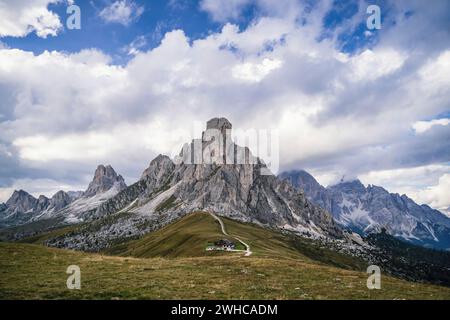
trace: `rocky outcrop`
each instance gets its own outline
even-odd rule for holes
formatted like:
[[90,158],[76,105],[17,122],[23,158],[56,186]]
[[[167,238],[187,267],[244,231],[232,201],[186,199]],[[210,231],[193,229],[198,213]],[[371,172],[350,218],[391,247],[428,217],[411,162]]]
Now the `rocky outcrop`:
[[117,174],[113,168],[109,165],[105,166],[100,164],[95,171],[93,180],[89,185],[86,191],[84,192],[83,197],[91,197],[96,195],[100,193],[103,193],[109,190],[116,184],[119,191],[127,187],[122,176]]
[[185,145],[177,158],[173,160],[163,155],[157,156],[144,171],[140,181],[125,189],[96,208],[84,214],[85,218],[97,221],[75,234],[48,241],[52,245],[94,251],[105,247],[119,239],[136,237],[171,222],[184,215],[199,210],[208,211],[240,221],[251,222],[270,227],[289,230],[306,236],[339,238],[343,236],[341,229],[337,226],[328,212],[314,205],[289,183],[267,173],[267,168],[263,162],[252,155],[249,149],[235,144],[231,140],[231,123],[224,118],[214,118],[209,121],[201,139],[195,139]]
[[[71,202],[60,210],[52,213],[50,217],[63,217],[65,223],[77,223],[88,220],[92,218],[92,212],[98,209],[104,203],[119,193],[127,187],[122,176],[117,174],[113,168],[109,165],[99,165],[95,171],[94,176],[87,189],[82,195]],[[70,195],[67,195],[66,199],[71,199]]]
[[327,191],[326,188],[319,184],[312,175],[307,172],[303,170],[294,170],[296,171],[284,172],[279,175],[279,179],[286,180],[290,183],[296,188],[304,192],[304,195],[311,201],[315,204],[331,212],[331,200]]
[[8,200],[6,203],[6,205],[10,211],[17,212],[32,212],[37,205],[38,204],[38,200],[24,190],[16,190]]
[[50,199],[49,209],[53,209],[54,211],[58,211],[62,209],[68,205],[72,202],[72,198],[69,195],[69,194],[61,190],[56,193],[56,194],[52,196],[51,201]]
[[37,199],[25,191],[21,190],[15,190],[11,196],[0,211],[0,226],[4,227],[7,226],[25,223],[26,222],[33,218],[39,205],[42,204],[43,198],[40,203],[38,199]]
[[38,201],[36,207],[33,209],[37,212],[40,212],[47,209],[49,207],[51,200],[46,197],[47,196],[41,195],[38,197]]
[[69,196],[71,200],[72,201],[76,200],[81,197],[82,197],[84,192],[82,191],[68,191],[67,193]]

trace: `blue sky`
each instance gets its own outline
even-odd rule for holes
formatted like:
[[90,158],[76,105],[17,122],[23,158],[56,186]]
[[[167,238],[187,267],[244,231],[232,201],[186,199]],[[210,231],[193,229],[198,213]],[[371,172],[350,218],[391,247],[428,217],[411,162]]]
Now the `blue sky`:
[[[104,1],[91,1],[85,0],[74,2],[81,8],[82,30],[67,30],[67,28],[56,37],[48,37],[43,39],[34,33],[22,38],[5,37],[2,41],[9,46],[39,53],[45,50],[54,50],[72,52],[77,52],[86,48],[97,48],[111,55],[123,55],[121,48],[132,42],[136,37],[144,36],[149,43],[141,49],[147,49],[157,46],[160,42],[164,33],[176,28],[182,28],[191,38],[200,37],[210,30],[217,29],[217,25],[209,21],[206,13],[198,10],[197,4],[189,3],[184,7],[178,8],[165,1],[136,1],[136,5],[144,7],[144,12],[129,25],[123,25],[119,23],[107,23],[98,15],[108,2]],[[60,16],[63,22],[68,15],[66,13],[67,3],[61,2],[48,7]]]
[[[54,50],[72,52],[77,52],[86,48],[97,48],[112,56],[126,56],[122,49],[138,37],[145,37],[146,43],[141,49],[146,51],[159,45],[165,33],[174,29],[182,29],[189,38],[193,40],[204,37],[210,33],[219,31],[223,23],[212,20],[206,11],[201,10],[199,2],[179,0],[175,1],[160,1],[156,0],[146,1],[140,0],[132,1],[135,5],[144,9],[143,13],[128,25],[117,23],[106,22],[100,16],[100,12],[115,1],[101,0],[80,0],[73,2],[81,8],[82,30],[70,30],[66,28],[56,37],[50,36],[44,39],[31,32],[27,37],[5,37],[1,40],[8,46],[34,52],[38,54],[45,50]],[[240,18],[231,20],[243,29],[250,23],[255,16],[255,12],[250,5]],[[68,5],[65,1],[48,5],[48,9],[58,14],[62,22],[69,16],[66,12]]]
[[[381,185],[394,192],[405,193],[418,201],[443,210],[450,206],[450,124],[450,3],[446,0],[424,1],[312,0],[180,0],[162,1],[120,0],[74,1],[81,9],[81,30],[66,30],[66,9],[71,0],[36,0],[18,1],[0,0],[0,165],[0,201],[5,201],[14,189],[23,188],[33,193],[50,195],[59,190],[85,189],[98,163],[110,164],[130,183],[136,181],[151,159],[159,153],[176,154],[193,126],[215,116],[225,116],[238,128],[277,129],[280,135],[279,170],[304,168],[314,174],[323,185],[332,184],[343,176],[360,179],[365,183]],[[376,4],[381,10],[381,30],[367,30],[367,6]]]
[[[2,42],[11,47],[33,52],[39,54],[46,50],[54,50],[74,53],[87,48],[96,48],[118,59],[118,63],[127,56],[123,49],[139,37],[144,38],[145,42],[140,49],[149,50],[159,45],[165,33],[174,29],[182,29],[187,37],[192,40],[198,39],[219,31],[225,23],[232,23],[238,25],[241,30],[245,30],[249,24],[261,17],[270,13],[249,2],[243,6],[242,11],[238,17],[231,17],[225,21],[217,21],[212,18],[210,13],[202,9],[201,1],[185,0],[160,1],[156,0],[145,1],[141,0],[127,1],[143,9],[143,13],[136,17],[127,26],[117,22],[108,22],[101,18],[100,14],[103,9],[115,2],[111,0],[78,0],[73,3],[80,7],[82,26],[81,30],[68,30],[65,26],[65,21],[69,15],[65,12],[68,6],[68,2],[62,1],[48,5],[48,9],[58,15],[64,27],[56,37],[50,36],[43,38],[32,32],[25,37],[15,37],[7,36],[2,38]],[[323,37],[327,37],[332,32],[358,13],[358,2],[350,0],[334,1],[332,7],[323,19]],[[354,30],[343,30],[338,37],[340,49],[345,52],[354,52],[362,48],[370,46],[375,42],[377,29],[372,37],[367,37],[363,34],[366,30],[366,20],[362,18]],[[314,1],[304,2],[313,10],[315,5]],[[383,3],[383,1],[375,1],[371,4]],[[386,4],[384,14],[388,13]]]

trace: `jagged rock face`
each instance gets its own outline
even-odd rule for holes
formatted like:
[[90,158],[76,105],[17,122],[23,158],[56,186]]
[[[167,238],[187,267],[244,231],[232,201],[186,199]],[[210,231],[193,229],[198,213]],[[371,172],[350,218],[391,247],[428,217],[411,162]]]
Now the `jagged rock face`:
[[22,190],[18,190],[20,191],[15,191],[6,203],[6,205],[9,209],[14,211],[17,212],[26,212],[33,211],[33,210],[36,206],[38,204],[38,200],[26,192]]
[[40,195],[38,199],[38,201],[36,207],[33,209],[38,212],[45,210],[48,207],[50,203],[50,199],[49,199],[43,195]]
[[50,208],[51,208],[56,211],[60,210],[68,205],[72,202],[72,199],[69,195],[69,194],[61,190],[62,191],[58,191],[55,195],[53,195],[50,201]]
[[450,248],[450,219],[439,212],[425,205],[419,205],[405,195],[393,194],[381,187],[370,185],[366,187],[358,180],[344,182],[325,188],[318,184],[312,176],[305,172],[297,171],[280,174],[280,177],[291,180],[295,186],[304,191],[309,200],[332,213],[335,220],[341,225],[349,228],[361,234],[365,234],[375,231],[377,232],[384,228],[389,234],[410,242],[421,245],[444,249]]
[[305,196],[311,201],[315,204],[331,212],[330,199],[326,188],[319,184],[312,175],[307,172],[303,170],[284,172],[279,175],[279,178],[285,180],[289,181],[294,187],[303,191]]
[[[289,230],[314,237],[328,237],[339,238],[343,236],[342,230],[337,226],[329,213],[314,205],[289,183],[271,175],[261,174],[266,167],[259,159],[252,156],[249,150],[226,141],[222,145],[228,145],[227,157],[218,156],[210,157],[210,153],[214,151],[211,147],[217,140],[211,140],[209,132],[203,132],[201,140],[195,140],[184,146],[179,157],[173,161],[168,156],[160,155],[154,159],[143,173],[141,180],[122,191],[96,208],[84,214],[84,218],[98,221],[87,229],[58,240],[50,240],[48,244],[86,250],[97,250],[120,238],[132,238],[171,222],[184,215],[199,210],[207,211],[242,221]],[[227,139],[231,124],[225,119],[219,118],[208,121],[207,128],[227,133]],[[243,155],[246,162],[237,164],[237,158]],[[191,159],[200,159],[201,164]]]
[[19,191],[15,191],[7,202],[6,202],[0,222],[2,226],[14,226],[22,224],[33,221],[39,217],[43,213],[47,211],[51,208],[52,204],[52,200],[42,195],[38,196],[38,200],[26,192],[22,190]]
[[208,121],[207,122],[206,129],[208,130],[213,129],[217,129],[223,133],[221,134],[226,134],[226,130],[230,130],[232,129],[232,125],[227,119],[222,117],[223,118],[213,118]]
[[4,205],[3,213],[0,216],[0,223],[1,227],[15,225],[24,223],[28,221],[33,218],[36,213],[38,212],[39,208],[45,205],[48,199],[44,197],[40,197],[39,199],[34,198],[33,196],[22,190],[16,190]]
[[70,192],[59,191],[49,199],[42,195],[37,199],[22,190],[14,192],[10,199],[4,205],[0,213],[0,227],[15,226],[39,220],[57,218],[64,223],[73,223],[83,221],[82,215],[89,211],[98,207],[104,202],[118,193],[126,187],[125,183],[122,176],[118,175],[111,166],[107,166],[99,165],[96,171],[95,175],[86,192]]
[[81,197],[82,197],[84,192],[82,191],[68,191],[67,193],[72,201],[76,200]]
[[163,177],[168,173],[174,172],[175,165],[170,159],[169,157],[160,154],[153,160],[151,162],[148,168],[144,170],[143,174],[140,178],[148,181],[153,181],[160,182]]
[[[281,182],[274,176],[260,175],[260,165],[183,165],[175,166],[174,179],[170,184],[173,189],[173,196],[176,200],[175,205],[179,204],[181,206],[173,209],[188,213],[197,210],[211,211],[240,220],[295,230],[316,232],[320,234],[327,234],[338,235],[339,231],[335,227],[330,215],[324,211],[314,207],[298,192],[290,184]],[[146,213],[146,207],[134,209],[142,213]]]
[[[70,204],[63,207],[62,209],[51,214],[52,217],[63,217],[66,224],[67,223],[76,223],[88,220],[92,216],[91,211],[97,209],[107,200],[115,196],[127,187],[122,176],[117,174],[114,169],[110,166],[99,165],[96,170],[92,181],[82,196],[70,202]],[[66,198],[70,199],[71,198],[68,194]]]
[[[207,129],[202,135],[202,149],[199,155],[184,154],[195,149],[193,140],[189,149],[184,148],[181,154],[181,159],[187,159],[205,157],[205,150],[209,147],[208,130],[214,129],[220,131],[224,140],[223,146],[228,145],[231,152],[229,157],[223,157],[223,162],[192,164],[182,161],[176,165],[167,156],[159,156],[153,161],[146,174],[152,173],[154,186],[159,188],[163,182],[168,186],[165,198],[173,197],[173,201],[171,211],[184,214],[197,210],[206,210],[244,221],[256,222],[262,224],[299,231],[308,231],[312,233],[339,236],[340,232],[327,212],[314,206],[305,199],[303,195],[296,190],[288,183],[282,181],[272,175],[263,175],[260,170],[266,167],[260,160],[252,156],[248,150],[225,140],[230,138],[231,123],[224,118],[215,118],[207,122]],[[157,199],[156,203],[147,199],[133,211],[138,213],[145,214],[157,209],[163,199]],[[236,164],[239,152],[244,152],[248,161],[243,164]],[[162,175],[167,179],[159,179]],[[231,165],[227,159],[231,159]],[[211,159],[206,155],[207,160]]]
[[96,195],[107,191],[117,184],[119,191],[125,189],[126,185],[122,176],[117,174],[113,168],[109,165],[105,166],[103,165],[99,165],[95,172],[93,181],[89,185],[86,191],[84,192],[83,197],[91,197]]
[[302,191],[303,189],[306,195],[315,194],[320,192],[325,189],[325,188],[318,183],[312,175],[307,172],[303,170],[298,171],[284,172],[279,175],[280,179],[287,180],[295,187],[302,187]]

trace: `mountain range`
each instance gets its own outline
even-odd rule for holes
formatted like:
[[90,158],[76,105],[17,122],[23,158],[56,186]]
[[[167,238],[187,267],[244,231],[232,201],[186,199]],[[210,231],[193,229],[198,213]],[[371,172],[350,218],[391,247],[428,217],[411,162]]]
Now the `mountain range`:
[[97,207],[103,202],[115,195],[120,191],[127,187],[122,176],[118,175],[111,166],[99,165],[95,171],[93,180],[89,185],[86,191],[72,191],[66,192],[61,190],[54,194],[50,199],[41,194],[37,199],[23,190],[16,190],[5,204],[0,205],[0,226],[5,227],[11,227],[46,219],[60,217],[64,219],[67,223],[75,223],[83,220],[82,214],[87,211]]
[[439,211],[431,208],[426,205],[419,205],[407,196],[389,192],[380,186],[370,185],[366,187],[358,180],[346,181],[327,187],[320,185],[312,175],[302,169],[288,172],[281,173],[279,177],[289,182],[298,189],[303,191],[306,197],[315,204],[331,213],[335,221],[341,226],[349,229],[362,235],[366,235],[373,232],[378,232],[385,228],[387,233],[405,241],[422,246],[440,249],[450,249],[450,218]]
[[[232,141],[223,141],[228,146],[229,156],[217,156],[214,152],[213,144],[222,141],[218,136],[216,141],[209,136],[212,131],[225,139],[230,139],[231,122],[224,118],[215,118],[208,121],[201,139],[196,139],[184,145],[176,160],[163,155],[157,156],[143,172],[141,179],[104,202],[95,209],[85,211],[82,216],[85,221],[90,220],[94,222],[74,232],[49,241],[48,245],[96,251],[103,249],[118,241],[135,238],[168,224],[185,215],[199,210],[212,212],[238,221],[255,223],[259,225],[292,231],[308,237],[337,238],[344,237],[343,233],[326,210],[314,205],[290,184],[272,175],[264,174],[266,167],[262,161],[252,155],[249,149],[237,145]],[[244,163],[236,164],[238,158],[244,159]],[[192,160],[197,159],[198,163]]]
[[[355,243],[364,247],[363,237],[374,232],[386,231],[391,235],[413,243],[433,248],[446,249],[450,248],[450,219],[439,212],[425,205],[419,205],[404,195],[392,194],[379,186],[365,186],[358,180],[340,183],[326,188],[322,186],[306,171],[291,171],[275,176],[267,173],[268,169],[262,160],[254,156],[248,148],[237,145],[231,138],[232,125],[226,118],[213,118],[207,122],[206,128],[201,137],[185,144],[177,157],[173,160],[164,155],[158,155],[143,172],[140,179],[128,187],[121,176],[117,174],[111,166],[98,165],[92,181],[84,192],[68,192],[60,191],[50,198],[43,196],[35,198],[23,190],[15,191],[6,204],[0,204],[0,227],[15,227],[12,239],[21,238],[59,227],[76,224],[80,225],[76,230],[48,239],[46,245],[90,251],[103,250],[119,242],[140,237],[195,211],[211,212],[235,220],[293,233],[309,238],[340,241],[351,246]],[[39,226],[35,228],[21,228],[34,225]]]

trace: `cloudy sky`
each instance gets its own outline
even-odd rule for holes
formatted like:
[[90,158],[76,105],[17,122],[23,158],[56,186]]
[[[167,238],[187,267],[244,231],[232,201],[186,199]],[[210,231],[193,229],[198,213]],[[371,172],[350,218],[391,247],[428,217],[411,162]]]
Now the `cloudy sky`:
[[[151,160],[159,153],[172,154],[186,141],[194,126],[216,116],[226,116],[236,128],[278,129],[280,140],[280,171],[303,168],[313,173],[323,185],[335,183],[343,176],[347,179],[360,178],[364,184],[380,184],[392,192],[405,193],[417,201],[442,210],[450,206],[450,2],[446,0],[420,1],[386,1],[200,0],[143,1],[139,0],[0,0],[0,201],[6,201],[14,189],[22,188],[34,194],[50,195],[58,190],[85,189],[98,163],[110,164],[130,183],[135,182]],[[367,30],[367,6],[377,4],[381,10],[382,26],[380,30]],[[68,6],[74,3],[81,9],[81,30],[68,30],[66,23]]]

